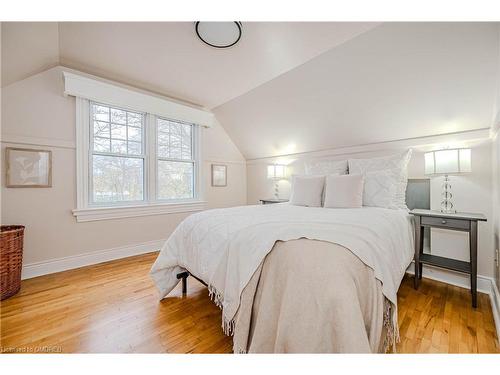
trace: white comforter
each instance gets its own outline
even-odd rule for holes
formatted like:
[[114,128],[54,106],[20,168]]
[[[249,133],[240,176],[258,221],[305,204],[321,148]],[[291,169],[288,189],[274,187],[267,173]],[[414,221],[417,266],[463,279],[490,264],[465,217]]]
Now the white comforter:
[[247,206],[210,210],[191,215],[180,224],[166,242],[152,268],[151,275],[163,299],[178,283],[176,275],[186,269],[206,282],[223,310],[223,324],[227,332],[238,309],[241,293],[260,264],[278,240],[284,241],[303,238],[332,242],[346,247],[374,271],[375,277],[381,281],[384,295],[395,305],[397,301],[396,294],[405,271],[413,257],[413,233],[410,215],[407,211],[370,207],[351,209],[312,208],[283,204]]

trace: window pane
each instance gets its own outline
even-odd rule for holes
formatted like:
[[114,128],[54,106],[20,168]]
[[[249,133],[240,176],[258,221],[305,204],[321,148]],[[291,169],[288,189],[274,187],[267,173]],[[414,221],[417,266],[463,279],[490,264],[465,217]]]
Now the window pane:
[[191,125],[188,125],[184,124],[181,129],[182,153],[182,159],[192,159],[192,152],[191,145],[192,147],[191,132]]
[[143,118],[142,114],[130,112],[128,114],[128,125],[131,126],[141,127],[142,125],[142,118]]
[[126,154],[127,152],[127,142],[122,140],[116,140],[112,139],[111,142],[111,152],[116,153],[122,154]]
[[170,150],[170,157],[173,158],[177,159],[181,159],[181,126],[180,124],[171,122],[170,125],[170,144],[169,142]]
[[134,141],[141,142],[142,138],[142,129],[140,128],[132,127],[128,127],[128,139],[132,141]]
[[170,131],[169,121],[159,118],[157,120],[158,133],[159,132],[169,133]]
[[172,133],[170,139],[170,145],[169,150],[170,154],[170,158],[181,159],[182,154],[181,151],[181,140],[179,136],[179,135]]
[[157,135],[158,139],[158,144],[163,145],[168,145],[170,141],[170,137],[169,133],[160,132],[159,131]]
[[[144,121],[144,116],[143,114],[106,106],[95,103],[91,103],[94,117],[93,124],[94,152],[104,152],[122,154],[142,155],[142,149],[143,137],[142,132]],[[108,143],[103,139],[108,137]]]
[[110,134],[110,127],[109,123],[100,121],[94,121],[93,130],[94,137],[95,136],[100,137],[109,138]]
[[113,108],[111,108],[111,122],[118,124],[126,124],[127,120],[127,115],[126,111],[121,110]]
[[109,156],[93,155],[93,201],[97,203],[104,202],[111,202],[134,201],[143,200],[143,159]]
[[141,149],[142,144],[139,142],[133,142],[129,141],[128,144],[128,154],[139,155],[140,155],[142,150]]
[[168,146],[164,146],[160,145],[158,147],[158,157],[162,157],[167,158],[169,157],[169,150]]
[[111,127],[111,138],[115,139],[119,139],[126,140],[127,138],[127,127],[125,126],[112,124]]
[[97,120],[109,122],[110,120],[109,111],[109,107],[106,107],[95,104],[93,104],[93,108],[92,109],[94,120]]
[[96,138],[98,137],[94,138],[93,147],[94,151],[101,152],[110,152],[110,140],[105,138]]
[[194,194],[193,183],[193,172],[194,168],[193,163],[164,161],[160,160],[158,162],[158,199],[184,199],[193,198]]
[[159,118],[157,121],[157,138],[158,148],[157,152],[159,157],[183,160],[193,160],[192,141],[192,125],[174,121],[165,120]]

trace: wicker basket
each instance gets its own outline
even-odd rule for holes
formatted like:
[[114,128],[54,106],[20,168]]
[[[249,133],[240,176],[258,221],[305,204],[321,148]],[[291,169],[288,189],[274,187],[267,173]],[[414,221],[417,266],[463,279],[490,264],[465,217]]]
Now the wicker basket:
[[25,227],[20,225],[14,225],[10,226],[1,226],[0,233],[0,255],[1,301],[17,293],[21,286],[22,255],[23,253],[23,239]]

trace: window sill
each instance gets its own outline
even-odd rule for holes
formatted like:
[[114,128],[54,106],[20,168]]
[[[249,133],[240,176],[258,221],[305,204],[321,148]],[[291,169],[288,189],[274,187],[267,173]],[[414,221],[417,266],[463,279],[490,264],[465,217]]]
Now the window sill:
[[97,207],[78,209],[74,209],[72,212],[78,222],[83,222],[115,219],[136,217],[158,215],[187,212],[200,211],[205,209],[206,203],[205,201],[193,201],[189,202],[170,203],[152,204],[148,204],[129,206],[105,207]]

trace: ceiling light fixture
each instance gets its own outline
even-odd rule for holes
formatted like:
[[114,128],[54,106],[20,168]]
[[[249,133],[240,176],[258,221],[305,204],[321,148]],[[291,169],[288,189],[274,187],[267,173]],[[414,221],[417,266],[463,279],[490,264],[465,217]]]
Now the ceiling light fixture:
[[199,21],[195,23],[195,28],[197,36],[206,44],[212,47],[219,48],[228,48],[235,45],[240,40],[242,33],[242,23],[237,21],[231,22],[201,22]]

